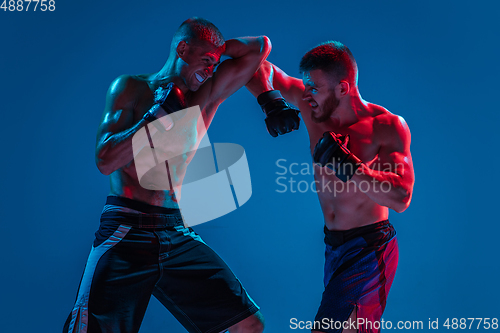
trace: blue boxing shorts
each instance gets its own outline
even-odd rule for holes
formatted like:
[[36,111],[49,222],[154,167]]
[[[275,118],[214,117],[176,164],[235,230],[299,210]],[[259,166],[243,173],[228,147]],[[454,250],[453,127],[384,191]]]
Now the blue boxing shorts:
[[[325,288],[320,306],[314,321],[319,325],[314,330],[330,333],[341,332],[345,328],[357,328],[359,332],[379,332],[380,320],[386,305],[387,296],[394,278],[398,261],[398,248],[395,228],[386,220],[369,225],[343,231],[332,231],[325,228],[325,242],[326,246],[325,257],[324,282]],[[349,317],[355,308],[357,313],[356,327],[349,326]]]

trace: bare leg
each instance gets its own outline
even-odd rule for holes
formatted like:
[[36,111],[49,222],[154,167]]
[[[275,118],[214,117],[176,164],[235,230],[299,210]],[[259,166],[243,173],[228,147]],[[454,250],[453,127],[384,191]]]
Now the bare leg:
[[[356,323],[357,321],[357,307],[355,306],[348,320],[349,322],[353,322]],[[359,331],[356,329],[349,328],[343,330],[342,333],[356,333]]]
[[264,319],[260,311],[251,316],[245,319],[230,327],[229,330],[230,333],[262,333],[264,328]]
[[[354,308],[349,317],[347,321],[356,323],[357,319],[357,307],[354,307]],[[342,333],[357,333],[357,329],[355,329],[347,328],[342,331]],[[326,332],[316,330],[312,330],[311,333],[324,333]]]

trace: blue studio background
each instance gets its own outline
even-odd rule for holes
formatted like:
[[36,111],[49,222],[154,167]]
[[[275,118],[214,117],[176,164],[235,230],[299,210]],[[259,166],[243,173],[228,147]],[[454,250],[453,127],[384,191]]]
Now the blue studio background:
[[[340,40],[350,48],[359,63],[360,90],[364,99],[382,105],[406,119],[412,132],[412,149],[416,178],[412,204],[405,213],[389,215],[399,234],[400,263],[383,318],[393,321],[422,320],[427,330],[428,320],[468,317],[500,317],[500,297],[497,235],[500,230],[496,209],[499,183],[496,171],[499,115],[495,97],[499,89],[498,3],[491,1],[257,1],[245,4],[234,1],[204,2],[57,0],[55,12],[0,12],[1,49],[0,58],[2,131],[1,183],[0,332],[59,332],[73,304],[79,282],[109,187],[107,177],[100,174],[94,163],[95,136],[104,105],[105,93],[111,81],[120,74],[150,73],[159,70],[166,60],[172,35],[183,20],[196,15],[213,21],[227,38],[265,34],[272,39],[273,49],[269,59],[291,75],[298,75],[298,63],[304,52],[327,39]],[[323,270],[322,216],[316,194],[312,191],[277,193],[282,188],[276,184],[278,159],[287,159],[283,164],[310,162],[306,128],[276,139],[267,134],[258,104],[246,89],[242,89],[222,104],[209,130],[211,142],[236,142],[245,148],[252,178],[253,195],[245,205],[230,214],[194,228],[228,263],[266,316],[267,332],[290,332],[290,319],[312,320],[321,299]],[[172,316],[153,297],[140,333],[185,332]],[[312,175],[291,175],[295,181],[312,181]]]

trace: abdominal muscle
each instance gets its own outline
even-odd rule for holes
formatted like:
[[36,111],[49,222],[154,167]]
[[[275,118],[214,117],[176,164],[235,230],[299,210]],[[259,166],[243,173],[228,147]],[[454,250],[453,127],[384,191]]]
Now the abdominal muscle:
[[162,149],[163,153],[169,156],[166,162],[161,162],[154,168],[155,172],[143,175],[140,183],[134,159],[128,164],[117,170],[110,175],[110,195],[120,196],[147,203],[147,204],[169,208],[179,208],[179,201],[181,198],[181,188],[187,167],[193,158],[198,146],[206,132],[205,126],[202,117],[197,117],[191,118],[184,116],[179,122],[174,125],[171,135],[165,143],[165,149]]
[[330,230],[346,230],[371,224],[388,218],[388,208],[377,204],[373,201],[360,189],[352,182],[345,183],[338,179],[330,169],[320,167],[315,164],[315,177],[319,200],[323,213],[326,227]]
[[[147,189],[141,186],[138,181],[135,169],[134,162],[131,162],[130,166],[126,166],[116,171],[110,175],[110,191],[109,195],[115,196],[119,196],[143,202],[151,205],[169,208],[179,208],[179,204],[181,185],[184,173],[176,177],[179,185],[167,190],[153,190]],[[164,182],[169,183],[168,178]],[[173,167],[169,165],[169,170]]]

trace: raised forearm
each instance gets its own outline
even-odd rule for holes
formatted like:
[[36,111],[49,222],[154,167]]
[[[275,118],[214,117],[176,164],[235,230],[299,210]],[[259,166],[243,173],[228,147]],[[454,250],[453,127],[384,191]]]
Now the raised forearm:
[[234,59],[239,58],[246,56],[253,55],[265,55],[263,58],[264,60],[270,50],[271,46],[270,40],[265,36],[261,36],[257,37],[242,37],[234,39],[227,40],[225,44],[225,50],[223,54]]
[[246,84],[246,88],[256,97],[257,97],[262,93],[267,91],[274,90],[273,78],[274,76],[274,69],[272,64],[268,61],[264,61],[259,68],[252,77],[252,79]]
[[219,104],[235,92],[249,81],[270,52],[271,46],[269,39],[264,36],[259,37],[245,37],[226,41],[224,55],[231,57],[222,62],[214,75],[214,79],[211,92],[211,99]]
[[257,98],[260,93],[272,90],[279,90],[286,101],[295,105],[298,106],[303,94],[304,88],[301,80],[287,75],[285,72],[275,65],[266,60],[260,66],[251,79],[246,85],[247,89]]
[[[284,134],[299,129],[300,119],[298,116],[299,110],[292,107],[288,104],[279,90],[275,90],[275,85],[274,74],[275,70],[274,65],[267,61],[264,61],[253,75],[251,80],[246,85],[247,89],[256,97],[259,104],[266,115],[266,126],[268,131],[271,136],[275,137],[279,134]],[[278,87],[283,86],[278,83]]]

